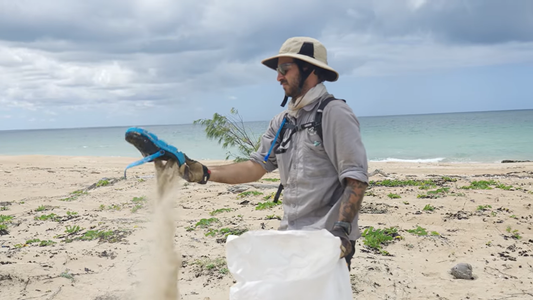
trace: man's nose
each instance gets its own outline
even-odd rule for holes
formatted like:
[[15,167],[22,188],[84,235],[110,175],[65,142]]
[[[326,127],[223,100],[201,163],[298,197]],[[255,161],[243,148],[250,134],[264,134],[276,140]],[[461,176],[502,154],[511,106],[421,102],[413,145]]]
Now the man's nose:
[[277,72],[277,81],[279,81],[279,82],[285,78],[284,75],[280,74],[282,73]]

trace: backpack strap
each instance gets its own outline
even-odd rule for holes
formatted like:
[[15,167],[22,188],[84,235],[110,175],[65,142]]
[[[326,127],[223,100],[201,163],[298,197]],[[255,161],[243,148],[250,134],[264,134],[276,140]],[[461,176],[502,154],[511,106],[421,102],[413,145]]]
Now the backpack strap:
[[323,111],[327,104],[334,100],[340,100],[344,102],[347,102],[343,99],[339,99],[332,97],[331,97],[322,101],[319,106],[316,112],[314,123],[315,127],[316,127],[317,133],[321,139],[322,141],[323,139],[322,124],[322,119]]
[[[322,101],[319,106],[316,112],[314,121],[307,123],[298,126],[296,131],[312,127],[315,127],[319,136],[323,141],[322,122],[322,117],[324,108],[333,100],[340,100],[346,102],[344,99],[339,99],[331,97]],[[277,203],[282,192],[285,187],[280,183],[277,191],[273,200],[274,203]],[[286,129],[292,125],[286,124],[282,127],[280,136],[283,137]]]

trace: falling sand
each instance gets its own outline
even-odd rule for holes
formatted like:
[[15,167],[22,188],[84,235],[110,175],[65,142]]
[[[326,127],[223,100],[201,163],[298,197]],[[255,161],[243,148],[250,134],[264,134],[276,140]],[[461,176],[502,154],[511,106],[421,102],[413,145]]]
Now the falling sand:
[[142,278],[139,294],[134,297],[138,300],[175,300],[179,299],[178,276],[181,265],[181,259],[174,246],[176,211],[174,204],[176,197],[179,192],[177,185],[180,180],[157,180],[157,196],[153,198],[153,221],[148,229],[150,254],[146,260],[147,265]]

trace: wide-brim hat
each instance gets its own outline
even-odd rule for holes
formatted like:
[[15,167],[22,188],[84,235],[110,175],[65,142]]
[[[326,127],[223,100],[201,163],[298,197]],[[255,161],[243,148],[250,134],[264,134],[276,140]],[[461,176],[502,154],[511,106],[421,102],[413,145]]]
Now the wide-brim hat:
[[262,64],[276,71],[278,64],[278,57],[290,57],[302,60],[324,70],[325,80],[328,81],[333,82],[337,80],[339,76],[338,72],[329,66],[327,62],[327,51],[324,45],[316,39],[308,37],[293,37],[286,40],[281,47],[277,55],[262,60]]

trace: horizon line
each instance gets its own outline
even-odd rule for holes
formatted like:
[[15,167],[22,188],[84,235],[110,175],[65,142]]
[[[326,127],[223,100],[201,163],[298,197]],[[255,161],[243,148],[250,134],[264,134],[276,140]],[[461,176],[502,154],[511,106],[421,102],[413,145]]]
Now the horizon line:
[[[116,128],[131,127],[147,127],[170,126],[189,125],[193,125],[193,123],[181,123],[177,124],[157,124],[131,125],[124,125],[102,126],[75,127],[42,128],[16,129],[0,129],[0,132],[15,131],[29,131],[52,130],[64,130],[87,129]],[[474,111],[468,111],[446,112],[425,113],[397,114],[383,115],[379,115],[357,116],[357,118],[368,118],[391,117],[413,116],[428,115],[455,114],[468,113],[500,112],[521,111],[533,110],[533,108],[528,108],[524,109],[516,109],[496,110]],[[244,123],[255,122],[267,122],[270,120],[254,120],[250,121],[244,121]]]

